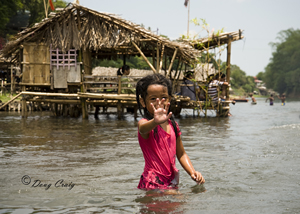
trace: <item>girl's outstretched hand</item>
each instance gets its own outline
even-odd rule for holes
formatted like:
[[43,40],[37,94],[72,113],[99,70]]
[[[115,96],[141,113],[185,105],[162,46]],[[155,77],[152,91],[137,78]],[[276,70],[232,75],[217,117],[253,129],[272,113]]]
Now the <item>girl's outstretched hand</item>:
[[199,184],[201,184],[205,183],[205,179],[203,177],[200,172],[196,171],[195,172],[191,174],[191,178]]
[[158,97],[156,100],[156,104],[155,107],[153,103],[151,103],[152,108],[153,106],[154,114],[154,122],[157,124],[161,124],[165,122],[166,121],[171,118],[172,114],[172,112],[171,111],[168,115],[168,111],[170,104],[170,103],[165,104],[165,100],[164,98],[160,101]]

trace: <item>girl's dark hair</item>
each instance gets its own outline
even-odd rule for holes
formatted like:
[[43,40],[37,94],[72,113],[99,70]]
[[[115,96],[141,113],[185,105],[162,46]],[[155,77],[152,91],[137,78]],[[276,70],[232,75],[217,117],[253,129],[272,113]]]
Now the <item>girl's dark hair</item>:
[[[153,75],[148,75],[144,77],[137,82],[136,89],[136,98],[140,114],[145,118],[149,120],[153,119],[153,117],[149,112],[146,107],[147,106],[143,107],[142,106],[140,102],[140,98],[142,98],[146,102],[147,90],[150,85],[156,85],[154,84],[161,85],[167,87],[169,96],[172,97],[172,86],[170,81],[164,76],[160,74],[151,74]],[[170,119],[175,132],[176,138],[180,130],[177,126],[173,116]],[[155,134],[157,132],[157,128],[155,128],[154,130]],[[169,113],[170,111],[170,106],[168,112]]]
[[129,70],[131,68],[127,65],[123,65],[122,67],[118,69],[117,74],[117,75],[121,75],[122,76],[125,70]]

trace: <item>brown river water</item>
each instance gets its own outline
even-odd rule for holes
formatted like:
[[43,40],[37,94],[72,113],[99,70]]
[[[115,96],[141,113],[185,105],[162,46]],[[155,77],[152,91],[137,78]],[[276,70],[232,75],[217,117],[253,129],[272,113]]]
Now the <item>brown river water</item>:
[[176,165],[180,172],[179,194],[173,195],[136,189],[144,166],[144,160],[137,139],[137,123],[131,114],[126,114],[122,120],[118,120],[115,114],[105,115],[101,114],[96,121],[91,113],[89,119],[62,117],[53,117],[50,112],[31,112],[26,120],[17,112],[0,112],[0,213],[178,213],[300,213],[300,101],[288,101],[284,107],[278,101],[271,107],[262,99],[258,99],[258,104],[238,103],[230,108],[233,116],[226,118],[217,118],[210,112],[208,118],[194,117],[192,110],[183,110],[181,116],[175,120],[180,124],[184,146],[196,170],[200,171],[207,181],[204,185],[196,185],[184,171],[177,161]]

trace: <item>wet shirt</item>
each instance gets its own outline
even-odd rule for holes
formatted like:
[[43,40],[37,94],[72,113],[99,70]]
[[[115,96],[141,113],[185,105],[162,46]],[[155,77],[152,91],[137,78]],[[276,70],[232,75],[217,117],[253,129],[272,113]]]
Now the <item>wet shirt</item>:
[[[165,131],[159,126],[157,126],[157,133],[154,133],[153,129],[149,134],[148,139],[144,139],[138,131],[138,138],[141,149],[145,160],[145,164],[144,171],[142,175],[139,183],[138,188],[143,189],[168,189],[176,187],[179,181],[178,170],[175,165],[176,159],[176,138],[174,130],[171,121],[169,120],[169,124],[171,128],[169,134]],[[178,136],[182,134],[180,131],[176,122],[178,132]]]

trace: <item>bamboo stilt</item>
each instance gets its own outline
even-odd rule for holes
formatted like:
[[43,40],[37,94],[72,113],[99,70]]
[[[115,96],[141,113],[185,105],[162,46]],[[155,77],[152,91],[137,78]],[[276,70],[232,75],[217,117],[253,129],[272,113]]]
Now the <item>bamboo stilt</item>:
[[117,106],[117,111],[118,119],[121,119],[122,117],[122,106],[120,101],[118,101]]
[[118,80],[117,78],[118,84],[118,95],[121,94],[121,75],[118,75]]
[[134,106],[134,119],[136,120],[137,119],[137,115],[138,107],[136,106]]

